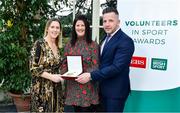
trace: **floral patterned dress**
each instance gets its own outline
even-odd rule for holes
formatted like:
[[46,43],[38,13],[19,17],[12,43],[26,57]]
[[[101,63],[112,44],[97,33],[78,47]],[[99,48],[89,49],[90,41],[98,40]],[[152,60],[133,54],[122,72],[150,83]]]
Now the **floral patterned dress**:
[[40,77],[41,74],[45,71],[53,74],[57,74],[61,72],[59,72],[60,62],[60,54],[57,55],[59,56],[54,56],[53,52],[52,51],[47,42],[43,39],[39,40],[37,40],[34,45],[31,52],[30,65],[30,70],[32,74],[32,78],[31,95],[31,112],[63,112],[64,107],[63,106],[63,94],[62,87],[61,83],[55,83],[47,79]]
[[[81,84],[73,80],[67,80],[66,83],[65,103],[67,105],[72,105],[76,106],[87,107],[93,104],[95,105],[99,103],[98,88],[98,83],[96,82],[91,81],[85,84]],[[98,62],[99,47],[97,43],[93,42],[92,43],[88,45],[85,40],[78,40],[75,44],[74,48],[73,46],[72,48],[70,42],[67,43],[64,50],[64,54],[65,56],[70,55],[82,55],[83,57],[83,71],[86,72],[90,72],[98,68]],[[65,72],[67,71],[67,61],[65,60],[64,59],[62,67],[62,71]]]

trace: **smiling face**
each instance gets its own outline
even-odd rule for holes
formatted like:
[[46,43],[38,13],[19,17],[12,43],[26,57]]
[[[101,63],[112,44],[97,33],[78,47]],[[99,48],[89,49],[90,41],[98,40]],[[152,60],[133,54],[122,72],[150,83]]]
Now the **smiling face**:
[[78,20],[75,25],[75,30],[78,38],[83,38],[85,35],[85,25],[83,21],[82,20]]
[[51,39],[55,39],[59,36],[60,32],[60,23],[57,21],[52,21],[48,28],[47,29],[47,36],[51,38]]
[[106,33],[111,34],[113,33],[118,29],[120,21],[118,18],[118,14],[117,16],[114,12],[108,12],[110,13],[105,13],[103,16],[103,26]]

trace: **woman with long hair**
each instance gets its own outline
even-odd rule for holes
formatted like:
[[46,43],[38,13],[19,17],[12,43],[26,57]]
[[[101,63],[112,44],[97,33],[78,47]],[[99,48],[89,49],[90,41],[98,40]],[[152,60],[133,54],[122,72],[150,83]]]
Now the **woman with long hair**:
[[60,49],[61,45],[61,35],[62,31],[61,24],[59,20],[60,19],[53,18],[49,20],[48,19],[44,32],[44,38],[40,39],[35,42],[31,52],[30,65],[30,70],[32,74],[32,78],[31,97],[31,112],[63,112],[64,107],[63,104],[64,103],[63,96],[62,86],[61,82],[63,82],[63,80],[60,76],[60,69],[59,69],[61,62],[61,57],[59,49]]

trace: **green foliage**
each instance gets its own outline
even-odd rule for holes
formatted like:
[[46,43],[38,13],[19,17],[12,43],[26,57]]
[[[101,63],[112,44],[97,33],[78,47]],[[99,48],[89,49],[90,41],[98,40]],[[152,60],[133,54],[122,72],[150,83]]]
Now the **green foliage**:
[[[56,10],[57,12],[59,7],[60,9],[60,3],[59,5],[58,0],[54,0],[54,6],[49,5],[48,0],[1,0],[0,3],[0,17],[1,21],[0,30],[0,88],[8,91],[12,91],[18,93],[22,93],[26,91],[27,91],[30,86],[31,82],[31,75],[29,71],[29,64],[28,62],[32,45],[37,38],[42,38],[45,25],[46,22],[49,17],[54,17],[56,14]],[[62,0],[61,2],[65,1],[66,0]],[[4,81],[2,84],[1,83],[3,81]]]
[[14,37],[14,34],[16,33],[12,33],[12,32],[8,30],[0,34],[0,42],[1,42],[0,46],[1,50],[0,59],[0,76],[1,74],[0,78],[1,82],[4,78],[4,82],[1,87],[2,88],[9,91],[20,92],[26,91],[27,89],[30,85],[30,80],[31,80],[29,71],[28,66],[28,52],[26,48],[20,45],[20,42],[19,42],[17,37]]
[[106,0],[106,3],[101,4],[101,6],[103,9],[107,7],[110,7],[117,8],[117,0]]

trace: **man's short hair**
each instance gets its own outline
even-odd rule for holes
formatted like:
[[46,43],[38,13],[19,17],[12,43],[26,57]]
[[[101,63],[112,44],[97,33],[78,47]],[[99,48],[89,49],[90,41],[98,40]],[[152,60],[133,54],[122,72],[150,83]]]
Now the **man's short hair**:
[[116,11],[118,10],[112,7],[108,7],[104,9],[102,13],[104,15],[106,13],[114,12],[116,15],[119,15],[118,11]]

